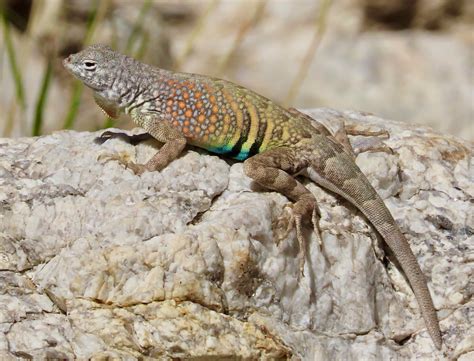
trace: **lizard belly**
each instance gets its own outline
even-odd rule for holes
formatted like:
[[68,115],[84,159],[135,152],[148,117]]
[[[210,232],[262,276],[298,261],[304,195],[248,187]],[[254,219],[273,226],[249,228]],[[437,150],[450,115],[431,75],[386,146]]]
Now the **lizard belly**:
[[241,145],[238,141],[235,145],[227,144],[219,144],[212,142],[207,143],[201,139],[189,139],[188,142],[190,144],[207,150],[210,152],[228,157],[242,161],[248,158],[252,155],[248,150],[242,149]]

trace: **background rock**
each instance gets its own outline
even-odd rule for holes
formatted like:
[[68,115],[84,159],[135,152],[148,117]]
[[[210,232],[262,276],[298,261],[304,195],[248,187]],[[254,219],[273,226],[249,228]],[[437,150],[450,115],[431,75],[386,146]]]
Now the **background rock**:
[[[189,150],[162,171],[137,176],[105,156],[118,153],[143,163],[156,152],[157,144],[151,142],[134,147],[116,139],[99,146],[92,141],[99,133],[62,132],[37,138],[0,139],[0,358],[29,357],[41,358],[142,357],[240,357],[244,359],[389,359],[452,358],[467,359],[473,355],[473,293],[474,175],[472,166],[473,144],[427,130],[361,113],[316,109],[308,113],[328,124],[345,121],[390,131],[391,138],[383,141],[394,153],[363,153],[356,161],[379,192],[408,239],[429,282],[441,323],[445,349],[437,353],[424,327],[415,298],[399,270],[385,257],[384,246],[362,215],[346,202],[306,181],[321,206],[321,241],[309,228],[306,234],[311,255],[303,278],[298,281],[297,243],[293,231],[277,245],[276,220],[287,212],[288,199],[277,193],[259,189],[243,174],[242,163],[227,162],[203,151]],[[352,142],[359,147],[372,140],[355,137]]]

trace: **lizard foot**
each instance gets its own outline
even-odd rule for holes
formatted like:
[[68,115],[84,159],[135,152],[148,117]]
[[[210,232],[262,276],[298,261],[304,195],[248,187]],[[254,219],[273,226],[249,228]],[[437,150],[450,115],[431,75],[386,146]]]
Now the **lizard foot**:
[[376,137],[382,137],[387,139],[390,138],[390,134],[388,131],[384,130],[379,130],[375,131],[368,127],[364,127],[364,126],[360,124],[354,125],[348,125],[344,124],[344,130],[347,135],[355,136]]
[[373,144],[373,141],[372,143],[360,145],[355,148],[354,149],[355,154],[358,154],[368,152],[384,152],[388,154],[394,154],[393,149],[384,144],[379,142],[377,143],[379,144]]
[[291,203],[286,206],[282,215],[274,222],[273,229],[275,229],[276,235],[276,243],[278,247],[282,240],[286,239],[294,227],[294,218],[292,212],[293,203]]
[[121,164],[127,168],[132,170],[136,175],[140,175],[149,170],[146,165],[140,164],[124,159],[124,157],[120,155],[112,154],[114,155],[103,155],[99,156],[98,160],[102,160],[106,162],[111,161],[116,161],[120,164]]
[[140,175],[144,173],[149,171],[149,169],[143,164],[139,164],[129,161],[130,162],[125,162],[121,163],[125,166],[125,168],[131,169],[136,175]]
[[[307,243],[303,236],[303,223],[305,218],[303,215],[295,213],[294,218],[295,225],[297,238],[299,245],[298,261],[299,263],[299,275],[300,277],[304,276],[304,265],[307,258]],[[318,206],[314,205],[311,211],[311,221],[313,228],[313,230],[320,240],[321,239],[320,234],[319,226],[320,212]]]
[[[366,126],[362,128],[360,125],[346,125],[344,121],[340,119],[339,128],[334,132],[334,137],[354,159],[358,154],[366,152],[384,152],[393,154],[393,151],[381,141],[381,138],[390,139],[390,133],[385,130],[373,130]],[[348,137],[349,136],[357,136],[370,137],[362,142],[363,143],[353,147]]]
[[304,223],[308,218],[309,212],[311,215],[311,222],[315,233],[320,237],[319,225],[320,213],[319,209],[314,202],[307,202],[306,199],[295,203],[289,212],[287,212],[276,221],[276,230],[283,230],[282,233],[278,234],[276,238],[277,246],[284,239],[288,237],[289,233],[294,229],[296,230],[296,235],[299,246],[298,258],[299,270],[299,274],[298,278],[304,276],[304,266],[307,255],[307,249],[303,231]]

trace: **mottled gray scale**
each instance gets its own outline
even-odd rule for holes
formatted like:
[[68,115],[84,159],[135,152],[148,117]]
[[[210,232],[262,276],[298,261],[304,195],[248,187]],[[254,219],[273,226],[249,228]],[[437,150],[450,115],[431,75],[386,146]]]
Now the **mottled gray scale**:
[[341,189],[350,194],[353,194],[358,203],[362,205],[367,200],[372,200],[378,198],[376,192],[373,191],[367,188],[368,183],[364,178],[360,177],[358,173],[353,172],[350,179],[343,180],[339,178],[327,178],[332,180],[335,184],[342,183]]

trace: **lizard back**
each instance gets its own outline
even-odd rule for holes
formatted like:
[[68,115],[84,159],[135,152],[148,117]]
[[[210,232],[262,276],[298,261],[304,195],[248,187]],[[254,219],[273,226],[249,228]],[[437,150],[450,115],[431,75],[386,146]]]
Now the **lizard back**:
[[[222,155],[240,160],[244,160],[254,155],[276,147],[296,145],[303,138],[311,138],[314,129],[307,120],[290,113],[267,98],[228,81],[206,77],[194,74],[160,72],[159,76],[154,83],[148,84],[147,92],[160,95],[145,104],[141,104],[140,112],[159,112],[172,123],[174,127],[178,128],[187,139],[188,143]],[[130,112],[136,105],[132,103],[126,112]]]

